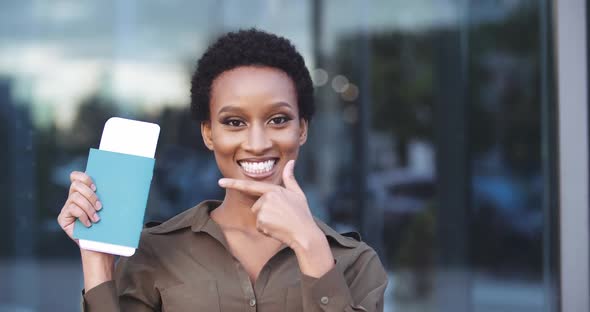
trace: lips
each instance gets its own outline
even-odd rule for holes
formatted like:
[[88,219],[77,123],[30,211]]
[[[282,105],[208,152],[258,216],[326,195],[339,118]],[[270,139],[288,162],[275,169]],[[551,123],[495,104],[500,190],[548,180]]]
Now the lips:
[[278,158],[258,158],[256,159],[252,158],[247,159],[243,159],[238,161],[238,163],[242,169],[245,175],[255,178],[262,178],[271,175],[278,161]]

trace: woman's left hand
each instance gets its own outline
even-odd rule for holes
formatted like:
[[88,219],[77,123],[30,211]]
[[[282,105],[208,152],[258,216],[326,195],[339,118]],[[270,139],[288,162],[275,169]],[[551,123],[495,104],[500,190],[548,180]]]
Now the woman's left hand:
[[280,241],[293,249],[297,257],[301,272],[308,276],[319,278],[334,267],[334,259],[326,237],[314,220],[307,203],[306,197],[295,179],[293,171],[294,167],[294,160],[290,160],[286,164],[282,174],[284,187],[277,185],[254,181],[241,180],[224,178],[219,180],[219,185],[225,188],[236,190],[259,197],[251,208],[257,217],[257,229],[261,232]]
[[284,186],[255,181],[232,179],[224,178],[219,181],[220,186],[227,189],[232,189],[259,197],[255,204],[251,207],[252,211],[257,217],[257,228],[260,232],[279,240],[293,249],[304,248],[311,244],[314,239],[323,234],[316,224],[310,211],[305,194],[299,186],[294,175],[294,160],[289,160],[285,166],[282,173]]
[[251,209],[256,215],[256,226],[259,231],[282,242],[295,251],[301,272],[306,275],[319,278],[334,267],[334,258],[326,237],[315,222],[307,204],[305,195],[297,183],[293,171],[295,160],[289,160],[283,170],[283,186],[254,181],[248,181],[224,178],[218,181],[220,186],[227,189],[232,189],[259,197]]

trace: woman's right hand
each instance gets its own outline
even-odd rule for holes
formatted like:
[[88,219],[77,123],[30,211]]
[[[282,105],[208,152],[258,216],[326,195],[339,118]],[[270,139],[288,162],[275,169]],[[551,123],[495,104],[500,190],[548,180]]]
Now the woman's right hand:
[[78,218],[86,227],[90,227],[93,223],[98,222],[100,218],[97,212],[103,207],[95,193],[96,187],[91,178],[83,172],[73,171],[70,175],[71,184],[68,197],[57,219],[60,226],[68,236],[78,244],[78,241],[73,236],[74,224]]
[[[74,225],[77,218],[87,227],[100,220],[97,212],[103,208],[96,194],[96,187],[91,179],[86,173],[75,171],[70,174],[71,183],[68,197],[57,219],[60,226],[71,239],[78,244],[78,242],[73,236]],[[82,263],[84,278],[84,286],[87,291],[106,281],[112,280],[114,269],[114,256],[109,254],[90,250],[80,249],[81,253]]]

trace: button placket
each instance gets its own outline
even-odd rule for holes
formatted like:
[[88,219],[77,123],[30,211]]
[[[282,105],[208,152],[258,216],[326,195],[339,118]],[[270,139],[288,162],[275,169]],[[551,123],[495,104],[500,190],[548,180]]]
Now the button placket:
[[256,303],[257,305],[256,296],[252,284],[247,273],[239,262],[235,258],[234,260],[236,265],[237,271],[242,287],[242,288],[251,311],[256,311]]

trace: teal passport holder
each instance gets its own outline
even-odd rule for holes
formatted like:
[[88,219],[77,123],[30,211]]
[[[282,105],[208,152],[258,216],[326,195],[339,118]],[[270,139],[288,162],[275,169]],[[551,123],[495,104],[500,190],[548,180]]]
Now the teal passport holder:
[[98,213],[102,219],[88,228],[77,219],[74,229],[75,238],[136,248],[138,247],[154,166],[156,159],[95,149],[90,149],[86,172],[93,180],[97,188],[96,193],[103,207]]

